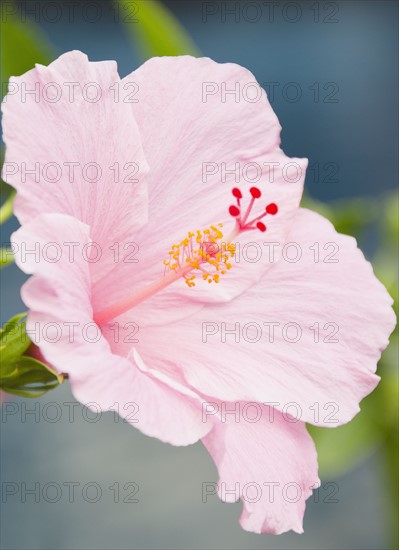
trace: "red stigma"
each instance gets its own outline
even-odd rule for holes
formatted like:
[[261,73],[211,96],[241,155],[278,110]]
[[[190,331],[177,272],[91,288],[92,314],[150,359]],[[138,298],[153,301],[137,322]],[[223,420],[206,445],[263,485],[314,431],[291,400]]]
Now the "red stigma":
[[231,216],[236,217],[240,215],[240,211],[239,208],[233,205],[229,207],[229,212]]
[[258,222],[256,225],[256,226],[261,232],[265,232],[266,230],[266,226],[262,222]]
[[266,210],[267,214],[276,215],[278,211],[278,206],[274,203],[272,203],[266,206]]
[[250,190],[250,192],[252,196],[254,199],[262,197],[261,196],[261,192],[258,188],[254,187],[251,187]]
[[232,194],[236,199],[238,205],[231,205],[229,208],[229,212],[232,217],[236,218],[236,224],[240,232],[243,231],[257,229],[264,233],[267,229],[266,225],[260,220],[268,214],[273,215],[277,214],[278,210],[277,204],[271,203],[265,206],[263,211],[261,214],[249,219],[252,210],[256,199],[259,199],[263,195],[258,187],[251,187],[249,191],[251,198],[247,207],[242,210],[241,199],[243,198],[243,194],[239,188],[236,187],[232,189]]

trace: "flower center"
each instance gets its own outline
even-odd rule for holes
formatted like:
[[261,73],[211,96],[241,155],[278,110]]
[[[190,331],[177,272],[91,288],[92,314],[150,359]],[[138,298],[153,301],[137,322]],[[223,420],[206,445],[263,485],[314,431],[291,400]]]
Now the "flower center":
[[223,240],[222,224],[212,225],[207,229],[188,232],[186,237],[172,246],[168,254],[168,259],[164,260],[164,276],[146,286],[132,295],[94,314],[94,320],[98,325],[102,325],[121,315],[179,279],[183,277],[188,287],[194,287],[197,275],[201,275],[203,279],[209,283],[219,283],[221,275],[225,275],[232,267],[230,260],[234,257],[235,251],[234,239],[242,232],[257,229],[264,233],[268,227],[261,221],[266,215],[276,215],[279,209],[275,203],[271,203],[265,206],[261,214],[248,221],[255,202],[261,198],[261,191],[255,187],[251,187],[249,191],[252,197],[243,215],[241,203],[243,196],[239,188],[233,188],[232,193],[236,200],[236,205],[229,206],[229,214],[236,219],[236,226],[232,232],[227,238]]
[[[223,242],[222,224],[220,222],[217,226],[213,225],[204,230],[197,230],[193,232],[188,232],[186,237],[178,243],[173,245],[168,253],[170,257],[163,262],[165,267],[165,273],[172,271],[177,272],[185,267],[190,267],[189,272],[182,274],[188,287],[195,287],[195,280],[198,273],[209,283],[219,283],[220,279],[220,275],[224,275],[232,266],[229,260],[235,255],[235,244],[231,242]],[[194,270],[195,274],[191,274]]]

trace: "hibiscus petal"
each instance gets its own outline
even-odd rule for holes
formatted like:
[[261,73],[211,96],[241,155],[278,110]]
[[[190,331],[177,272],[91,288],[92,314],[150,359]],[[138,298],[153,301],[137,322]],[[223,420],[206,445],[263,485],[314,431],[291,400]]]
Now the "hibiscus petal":
[[[203,442],[217,465],[219,473],[218,493],[221,499],[227,502],[233,502],[239,498],[243,501],[243,511],[240,518],[240,524],[245,530],[257,533],[281,534],[289,530],[299,533],[303,532],[302,523],[306,500],[319,485],[317,470],[317,456],[313,442],[302,422],[287,422],[277,410],[254,403],[241,403],[229,404],[228,411],[205,438]],[[210,492],[212,488],[207,485],[206,489]]]
[[[118,262],[118,272],[133,266],[125,265],[123,258],[133,250],[126,244],[134,240],[135,230],[147,221],[147,189],[144,176],[148,169],[144,156],[138,129],[130,105],[117,95],[121,85],[115,61],[89,62],[87,56],[77,50],[63,55],[47,67],[39,65],[21,76],[10,78],[9,92],[2,103],[4,135],[6,150],[3,178],[18,190],[15,202],[15,212],[21,223],[25,223],[41,213],[56,212],[70,215],[89,225],[91,238],[96,247],[95,254],[101,254],[101,261],[91,263],[92,278],[96,285],[94,295],[100,307],[106,288],[111,301],[116,288],[114,271]],[[121,258],[115,262],[116,253]]]
[[[230,192],[239,183],[248,204],[250,198],[249,189],[253,184],[258,185],[263,194],[256,211],[257,216],[263,212],[266,204],[277,201],[280,209],[278,216],[267,216],[267,235],[257,231],[251,232],[251,240],[258,243],[268,240],[283,241],[293,213],[300,203],[307,164],[306,159],[289,159],[280,148],[280,126],[264,92],[250,72],[236,64],[219,64],[208,58],[197,59],[189,56],[152,58],[123,80],[123,86],[137,89],[137,103],[131,104],[139,127],[146,157],[151,168],[148,178],[149,192],[149,223],[135,235],[140,248],[140,270],[132,274],[132,283],[136,285],[151,281],[162,275],[164,261],[171,246],[186,237],[188,231],[207,228],[212,224],[223,223],[224,238],[228,237],[236,224],[227,211],[230,205],[235,202]],[[239,263],[224,279],[226,283],[210,290],[208,284],[199,276],[189,294],[183,282],[165,291],[182,303],[186,300],[204,302],[226,301],[237,295],[261,276],[259,265],[242,270]],[[232,95],[228,90],[236,90]]]
[[[355,239],[337,233],[329,222],[317,214],[300,208],[291,231],[285,257],[268,270],[261,281],[227,304],[207,306],[181,321],[172,322],[161,327],[148,325],[142,332],[138,348],[145,361],[154,368],[182,373],[191,387],[204,394],[228,401],[240,400],[266,402],[306,422],[332,427],[349,421],[359,410],[359,402],[374,389],[380,379],[375,373],[377,363],[395,325],[395,316],[391,307],[392,299],[373,274],[372,268],[356,245]],[[302,256],[297,262],[287,261],[299,251]],[[315,262],[315,243],[318,243],[320,258]]]
[[[12,242],[16,250],[16,262],[23,271],[34,274],[23,287],[22,296],[25,303],[30,309],[27,325],[28,334],[39,347],[45,359],[59,371],[68,373],[74,395],[81,402],[96,412],[114,410],[144,433],[176,445],[185,445],[195,442],[209,431],[210,426],[202,422],[200,400],[196,395],[165,376],[155,374],[138,366],[133,356],[127,358],[112,353],[110,344],[93,321],[92,316],[89,264],[85,258],[83,250],[89,242],[89,228],[74,218],[60,214],[44,214],[27,223],[13,235]],[[68,242],[80,243],[71,250]]]

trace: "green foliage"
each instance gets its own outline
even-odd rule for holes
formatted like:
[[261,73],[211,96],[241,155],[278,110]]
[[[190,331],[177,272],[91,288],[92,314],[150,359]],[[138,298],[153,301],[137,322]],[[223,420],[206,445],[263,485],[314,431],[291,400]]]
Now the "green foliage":
[[[381,381],[375,391],[361,403],[361,412],[351,422],[346,425],[331,429],[324,429],[310,426],[309,430],[315,440],[318,452],[321,477],[329,477],[341,474],[356,464],[362,457],[371,452],[378,446],[384,446],[397,432],[398,404],[399,400],[398,365],[399,350],[397,330],[390,337],[390,344],[381,357],[377,372],[381,377]],[[398,198],[396,193],[390,193],[380,199],[371,198],[353,199],[326,206],[311,199],[305,199],[306,206],[320,212],[333,222],[338,231],[353,235],[360,241],[372,223],[378,234],[377,252],[372,260],[375,273],[387,288],[394,300],[397,309],[398,295]]]
[[[48,64],[54,57],[54,52],[46,38],[37,26],[27,18],[24,22],[16,14],[16,4],[7,1],[7,7],[0,22],[0,45],[0,55],[1,100],[7,92],[7,84],[10,77],[20,75],[34,67],[35,63]],[[0,194],[2,205],[0,209],[0,224],[2,224],[12,216],[12,207],[15,194],[14,190],[2,180],[0,180]],[[0,249],[0,269],[13,263],[13,259],[5,249]],[[3,166],[4,152],[2,147],[0,152],[1,162]]]
[[0,208],[0,224],[2,224],[6,222],[12,215],[13,211],[13,201],[16,193],[15,190],[11,190],[7,192],[7,197],[2,204]]
[[138,0],[133,3],[128,0],[115,0],[120,14],[120,18],[124,23],[135,46],[139,51],[142,59],[145,60],[154,56],[173,56],[189,54],[189,55],[198,56],[199,52],[191,38],[172,13],[160,2],[156,0]]
[[339,233],[355,236],[357,239],[361,240],[364,231],[377,219],[380,212],[380,208],[379,201],[368,197],[360,197],[349,199],[344,199],[327,204],[313,199],[306,195],[302,201],[301,206],[305,207],[318,212],[322,215],[326,217],[332,222]]
[[11,249],[4,247],[5,248],[0,248],[0,269],[12,264],[14,260],[13,257]]
[[0,331],[0,343],[1,359],[4,364],[14,360],[14,358],[23,354],[28,348],[30,344],[30,341],[26,334],[26,313],[16,315],[8,321]]
[[[334,428],[329,429],[309,426],[308,429],[316,443],[318,453],[320,474],[321,477],[330,479],[342,474],[356,465],[359,460],[373,452],[379,446],[383,446],[395,431],[398,412],[398,378],[397,373],[390,369],[386,369],[386,372],[382,373],[382,364],[380,363],[379,372],[382,377],[377,389],[361,403],[361,411],[350,423]],[[390,345],[395,346],[393,340]]]
[[41,362],[31,357],[23,356],[13,363],[2,367],[1,378],[1,389],[6,392],[28,398],[37,398],[60,385],[63,381],[63,376],[59,374]]
[[[1,48],[0,65],[1,69],[0,73],[2,85],[2,98],[6,92],[5,83],[9,81],[10,76],[17,76],[33,68],[36,62],[47,65],[54,57],[53,50],[46,38],[37,26],[31,21],[27,19],[23,21],[16,15],[10,15],[10,9],[1,20]],[[7,5],[11,6],[10,1]]]
[[[397,548],[398,533],[399,499],[398,491],[399,487],[398,469],[399,457],[399,377],[398,373],[399,345],[399,337],[397,328],[390,338],[390,344],[382,355],[377,372],[382,378],[375,391],[361,402],[361,411],[349,424],[331,429],[325,429],[312,426],[308,427],[317,447],[320,472],[320,476],[328,479],[342,474],[352,468],[363,458],[378,448],[383,458],[381,465],[381,472],[389,500],[389,515],[387,519],[387,527],[392,532],[393,548]],[[397,192],[392,192],[381,198],[366,198],[343,201],[327,206],[307,198],[305,202],[306,206],[320,212],[332,221],[339,232],[354,235],[360,243],[371,224],[378,237],[376,253],[372,259],[373,267],[376,275],[386,287],[394,301],[394,307],[397,317],[399,294],[398,286],[399,216],[399,202]]]
[[26,333],[26,314],[19,314],[10,319],[0,331],[0,389],[6,392],[25,397],[39,397],[48,391],[55,388],[63,382],[64,377],[46,365],[31,356],[25,355],[31,343]]
[[[5,204],[10,195],[14,191],[12,187],[5,182],[0,177],[0,199],[2,204]],[[0,218],[2,224],[8,219],[9,205],[7,205],[4,210],[1,206],[0,213],[1,211]],[[2,168],[4,159],[4,147],[0,145],[0,164]],[[11,208],[12,210],[12,203]]]
[[[0,196],[1,200],[0,215],[0,226],[4,223],[12,216],[13,212],[13,203],[15,195],[15,190],[10,186],[0,179]],[[9,248],[1,247],[0,250],[0,269],[9,265],[13,263],[13,257]],[[4,152],[2,148],[0,150],[0,163],[2,167],[4,157]]]

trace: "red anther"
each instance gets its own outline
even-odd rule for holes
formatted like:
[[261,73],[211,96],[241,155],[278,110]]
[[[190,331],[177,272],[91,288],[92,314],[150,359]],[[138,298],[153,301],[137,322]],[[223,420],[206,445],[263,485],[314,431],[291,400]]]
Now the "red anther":
[[256,226],[261,232],[265,232],[266,230],[266,226],[262,222],[258,222]]
[[273,215],[277,214],[278,210],[278,206],[274,203],[272,203],[266,206],[266,212],[269,214]]
[[250,192],[253,198],[260,198],[261,196],[261,192],[258,188],[254,187],[251,187],[250,190]]
[[238,199],[241,199],[242,198],[242,194],[240,190],[241,189],[235,188],[233,188],[232,191],[233,196]]
[[238,217],[240,215],[240,211],[238,207],[233,205],[229,207],[229,211],[230,215],[234,217]]

